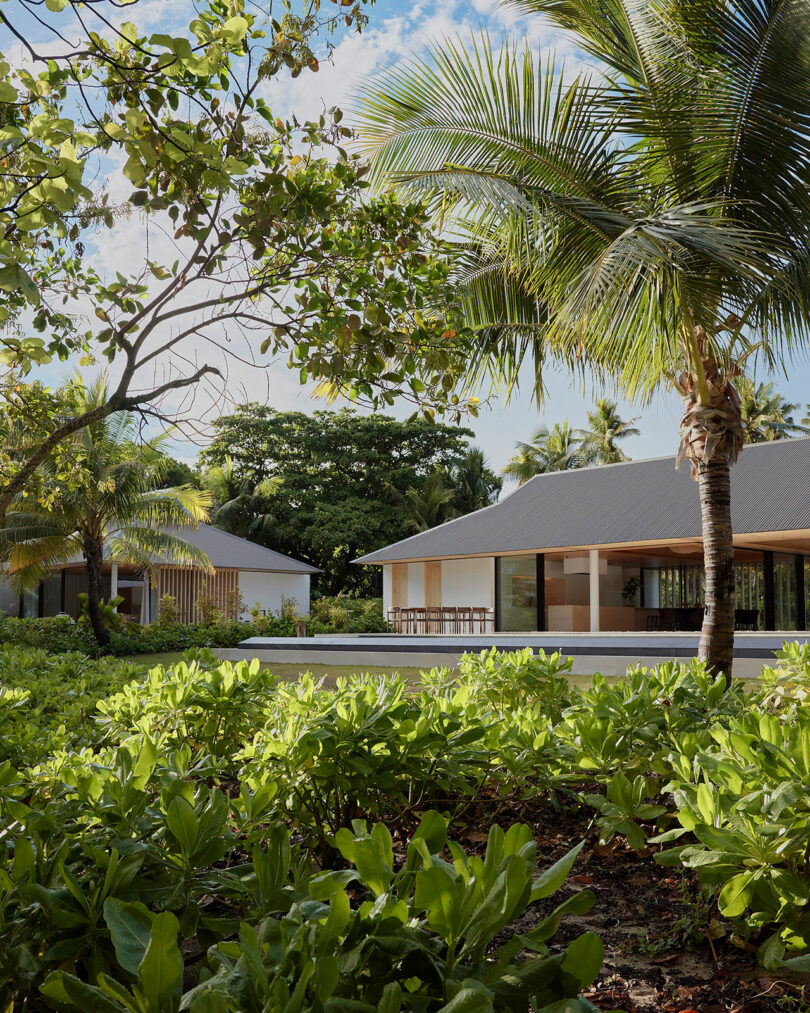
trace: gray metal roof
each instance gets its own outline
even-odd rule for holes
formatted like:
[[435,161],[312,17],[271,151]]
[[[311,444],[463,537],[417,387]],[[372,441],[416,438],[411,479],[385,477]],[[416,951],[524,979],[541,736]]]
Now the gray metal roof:
[[[686,463],[676,470],[674,456],[538,475],[494,505],[437,526],[359,558],[358,563],[385,563],[399,560],[457,556],[700,537],[701,527],[698,490]],[[732,524],[736,534],[810,529],[810,437],[746,446],[732,470]]]
[[[262,546],[209,525],[200,524],[196,530],[170,528],[166,530],[205,552],[216,569],[223,568],[285,573],[314,574],[323,572],[317,568],[294,558]],[[158,565],[176,565],[176,558],[158,556],[152,561]],[[79,563],[84,561],[82,555],[78,554],[66,563]],[[104,558],[109,560],[109,546],[105,543]]]
[[196,530],[185,530],[176,532],[179,536],[207,554],[215,568],[232,568],[244,570],[306,574],[315,574],[321,572],[318,568],[207,524],[200,524]]

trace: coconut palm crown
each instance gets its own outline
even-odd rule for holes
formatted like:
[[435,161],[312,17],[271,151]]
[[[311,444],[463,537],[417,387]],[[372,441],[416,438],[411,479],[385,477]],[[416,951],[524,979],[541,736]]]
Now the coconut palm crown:
[[741,412],[745,443],[760,443],[800,436],[810,435],[810,420],[795,421],[792,414],[800,408],[800,404],[788,402],[775,388],[773,383],[755,383],[750,377],[740,377],[737,382],[737,387],[741,401]]
[[608,464],[625,462],[630,460],[618,444],[629,437],[640,435],[640,430],[632,425],[637,419],[623,420],[619,414],[617,403],[603,396],[596,403],[593,410],[586,413],[588,424],[586,428],[579,430],[584,455],[594,464]]
[[584,452],[582,442],[576,431],[566,422],[554,424],[551,430],[546,427],[540,427],[529,442],[518,442],[516,446],[517,452],[504,467],[504,475],[516,480],[520,486],[536,475],[585,467],[592,462],[591,457]]
[[[131,563],[153,572],[155,559],[168,559],[173,563],[198,566],[209,572],[214,572],[208,556],[170,529],[192,529],[207,519],[211,494],[189,486],[155,489],[168,460],[161,451],[166,434],[138,443],[138,417],[121,411],[87,426],[76,434],[74,448],[81,463],[82,483],[62,483],[47,459],[41,467],[43,480],[55,489],[55,504],[49,509],[24,496],[19,497],[6,516],[2,536],[10,577],[20,590],[36,586],[54,566],[62,565],[79,555],[84,558],[88,577],[88,614],[95,636],[101,645],[110,640],[100,610],[100,578],[103,559]],[[103,377],[85,389],[78,378],[71,383],[71,393],[82,402],[82,412],[104,403],[108,395]]]
[[378,180],[427,200],[457,256],[459,287],[480,340],[471,369],[513,382],[522,361],[533,354],[536,366],[553,357],[579,372],[588,366],[642,402],[663,384],[678,393],[684,402],[679,459],[687,459],[700,487],[706,584],[706,614],[698,653],[714,670],[732,671],[735,594],[729,472],[744,442],[735,378],[756,358],[771,367],[808,339],[810,311],[810,0],[698,0],[685,6],[679,0],[510,0],[569,33],[595,67],[572,82],[552,62],[508,45],[495,52],[486,38],[436,46],[429,55],[368,84],[359,100],[356,119]]

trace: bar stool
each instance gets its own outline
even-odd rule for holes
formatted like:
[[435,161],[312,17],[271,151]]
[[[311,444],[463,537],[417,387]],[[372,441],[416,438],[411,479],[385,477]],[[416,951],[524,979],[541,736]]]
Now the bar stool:
[[460,606],[456,608],[457,618],[455,632],[462,633],[473,632],[473,608],[468,606]]

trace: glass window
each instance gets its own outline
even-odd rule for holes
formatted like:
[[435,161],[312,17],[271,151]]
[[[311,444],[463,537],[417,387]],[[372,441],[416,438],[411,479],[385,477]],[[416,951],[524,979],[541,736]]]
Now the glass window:
[[26,618],[36,618],[39,614],[39,593],[38,588],[24,592],[22,596],[22,616]]
[[43,598],[43,616],[50,617],[57,615],[60,611],[61,607],[61,598],[62,578],[60,572],[48,576],[44,581]]
[[498,557],[497,562],[499,569],[499,631],[508,632],[537,631],[537,557],[533,554],[524,556]]
[[774,553],[774,604],[775,626],[776,630],[795,630],[797,626],[796,577],[795,558],[793,554]]

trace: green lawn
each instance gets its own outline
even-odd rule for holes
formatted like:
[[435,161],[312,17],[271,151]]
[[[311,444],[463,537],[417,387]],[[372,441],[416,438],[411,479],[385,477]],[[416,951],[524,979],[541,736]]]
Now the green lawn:
[[[346,677],[359,673],[381,674],[386,675],[397,672],[414,685],[419,684],[421,671],[418,667],[402,667],[398,668],[367,666],[335,665],[314,665],[306,666],[299,663],[292,664],[264,663],[264,667],[269,668],[282,679],[295,680],[301,674],[308,671],[318,678],[326,677],[327,685],[334,685],[335,680],[341,676]],[[161,665],[166,667],[182,660],[182,651],[148,654],[140,654],[123,656],[123,660],[150,667]],[[580,689],[590,685],[591,676],[586,674],[574,674],[569,677],[572,683]]]

